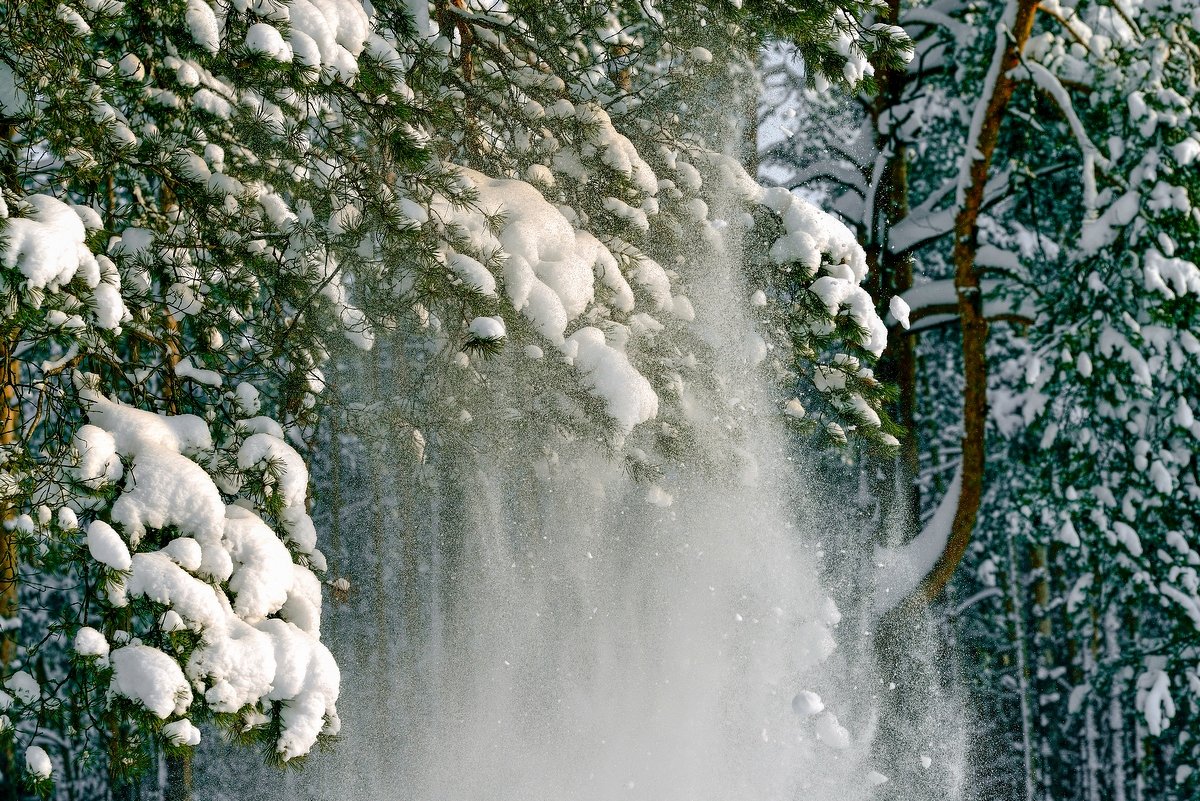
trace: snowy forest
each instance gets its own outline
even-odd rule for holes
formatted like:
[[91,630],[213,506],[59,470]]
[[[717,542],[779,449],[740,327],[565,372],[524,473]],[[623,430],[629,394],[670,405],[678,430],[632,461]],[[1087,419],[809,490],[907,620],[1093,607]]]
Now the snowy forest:
[[1200,0],[0,0],[0,801],[1197,801],[1200,792]]

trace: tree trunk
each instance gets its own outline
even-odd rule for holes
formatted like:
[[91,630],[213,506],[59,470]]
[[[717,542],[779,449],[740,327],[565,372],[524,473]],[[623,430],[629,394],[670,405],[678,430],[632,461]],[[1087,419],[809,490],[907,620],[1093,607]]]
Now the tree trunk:
[[[1101,801],[1099,746],[1099,733],[1094,699],[1096,693],[1088,691],[1085,698],[1085,741],[1087,801]],[[1096,660],[1099,643],[1097,628],[1097,614],[1094,606],[1090,611],[1090,621],[1084,632],[1085,643],[1082,650],[1083,662],[1083,681],[1095,689],[1097,679]]]
[[[872,196],[873,202],[864,221],[864,243],[869,267],[867,287],[882,317],[888,314],[892,298],[912,288],[913,280],[912,258],[908,251],[896,253],[889,248],[890,229],[909,214],[908,147],[880,124],[882,118],[902,103],[910,79],[907,68],[881,70],[877,75],[880,89],[868,106],[875,135],[875,148],[885,162]],[[893,411],[897,423],[905,428],[909,435],[902,438],[898,455],[872,466],[873,494],[879,501],[883,527],[882,545],[899,545],[887,540],[913,530],[919,521],[920,501],[916,485],[919,457],[919,446],[915,433],[916,387],[915,334],[892,338],[877,367],[878,377],[897,386],[899,396]],[[900,24],[900,0],[890,0],[884,22],[894,25]],[[873,180],[874,166],[865,166],[863,178],[869,183]]]
[[[14,445],[17,441],[20,412],[17,388],[20,378],[20,365],[11,355],[16,343],[10,339],[4,345],[3,363],[0,367],[3,377],[3,387],[0,399],[0,445]],[[18,614],[18,557],[15,534],[6,526],[0,524],[0,618],[9,619]],[[0,635],[0,674],[5,674],[16,657],[17,637],[14,629],[6,629]],[[15,510],[10,500],[6,498],[0,501],[0,521],[6,522],[14,516]]]
[[[931,743],[940,725],[925,704],[939,685],[935,654],[928,650],[937,638],[925,609],[913,606],[875,626],[870,636],[880,697],[878,712],[879,735],[872,746],[873,760],[891,780],[880,791],[880,798],[943,797],[948,791],[938,771],[921,770],[913,752],[913,743]],[[867,104],[881,168],[873,164],[862,165],[862,176],[868,185],[874,183],[860,229],[868,264],[867,288],[882,318],[888,314],[892,299],[913,287],[913,266],[910,252],[894,252],[889,246],[891,228],[909,214],[909,182],[907,145],[882,123],[903,101],[912,79],[905,66],[877,72],[878,91]],[[916,434],[916,336],[904,334],[892,337],[876,368],[879,378],[896,386],[900,395],[891,410],[897,423],[908,431],[894,457],[864,457],[867,494],[873,499],[876,544],[894,548],[920,524],[920,499],[917,490],[919,443]],[[880,20],[892,25],[900,23],[901,0],[890,0]]]
[[459,59],[464,79],[468,82],[474,81],[474,64],[472,50],[474,43],[474,30],[451,8],[466,12],[466,5],[465,0],[436,0],[434,10],[439,29],[444,36],[450,37],[452,31],[457,31],[459,38],[460,54]]
[[[5,524],[15,515],[15,509],[8,497],[0,500],[0,620],[7,621],[19,618],[19,559],[16,544],[16,533]],[[3,384],[0,399],[0,445],[12,445],[17,442],[20,419],[20,409],[17,389],[20,379],[20,363],[12,356],[18,340],[16,333],[4,337],[0,368]],[[0,785],[0,801],[7,801],[17,798],[17,783],[12,779],[21,772],[14,749],[8,745],[0,751],[0,771],[6,779]],[[12,672],[17,653],[18,636],[17,629],[5,626],[0,632],[0,681]]]
[[1011,72],[1019,65],[1021,52],[1032,30],[1038,0],[1010,0],[997,29],[997,42],[988,80],[971,125],[977,135],[968,139],[960,181],[958,212],[955,219],[953,254],[958,311],[961,327],[964,378],[962,462],[962,478],[960,495],[947,545],[929,575],[923,581],[918,593],[926,602],[938,596],[950,580],[970,542],[982,499],[985,461],[985,438],[988,409],[986,395],[988,374],[985,354],[988,326],[983,310],[980,276],[975,264],[978,247],[978,219],[984,200],[984,193],[1002,122],[1015,85]]
[[164,794],[164,801],[191,801],[192,797],[193,775],[192,767],[193,759],[193,753],[191,749],[174,754],[166,755],[167,781]]
[[1110,663],[1109,671],[1112,675],[1109,700],[1110,760],[1110,770],[1112,778],[1112,801],[1126,801],[1127,797],[1126,755],[1124,725],[1124,706],[1122,699],[1124,688],[1124,680],[1116,668],[1121,660],[1121,652],[1118,637],[1119,624],[1116,612],[1110,609],[1105,616],[1104,623],[1106,660]]
[[[21,337],[19,327],[8,322],[3,338],[0,367],[0,445],[7,446],[17,442],[20,419],[18,388],[20,380],[20,364],[13,354]],[[9,498],[0,498],[0,620],[12,619],[18,612],[18,557],[14,533],[4,525],[15,513]],[[0,126],[0,142],[6,145],[0,163],[0,173],[6,186],[15,190],[19,187],[15,158],[12,152],[12,140],[17,132],[14,124],[6,123]],[[16,656],[17,640],[15,630],[0,630],[0,677],[6,677]]]
[[1031,674],[1024,630],[1025,620],[1020,571],[1014,539],[1015,535],[1010,526],[1007,532],[1007,552],[1008,562],[1007,581],[1009,596],[1009,620],[1010,636],[1016,651],[1016,664],[1021,720],[1022,750],[1022,762],[1025,796],[1025,801],[1034,801],[1036,794],[1034,742],[1035,720],[1031,697],[1036,691],[1030,684]]

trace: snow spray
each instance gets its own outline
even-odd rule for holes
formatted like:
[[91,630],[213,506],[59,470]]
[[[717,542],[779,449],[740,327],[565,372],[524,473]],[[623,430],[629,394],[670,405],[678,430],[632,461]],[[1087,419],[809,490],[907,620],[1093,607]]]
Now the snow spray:
[[[884,777],[870,767],[862,722],[845,721],[841,698],[847,667],[834,652],[839,612],[819,586],[813,532],[805,531],[805,500],[774,403],[751,367],[752,331],[735,257],[703,266],[707,280],[692,290],[704,339],[719,350],[719,385],[745,434],[737,451],[703,454],[717,468],[682,467],[649,491],[592,444],[580,443],[538,466],[507,459],[503,442],[487,448],[453,477],[454,493],[432,498],[423,580],[439,600],[428,609],[416,649],[394,646],[415,628],[398,593],[374,637],[358,629],[365,671],[344,657],[344,738],[316,772],[306,771],[296,790],[373,801],[765,801],[797,798],[844,801],[867,796]],[[700,442],[727,442],[717,418]]]
[[[778,402],[753,364],[764,343],[754,333],[747,290],[740,277],[740,245],[731,233],[722,254],[701,256],[689,267],[697,333],[715,352],[714,384],[721,412],[697,403],[695,459],[673,467],[649,490],[593,442],[564,443],[535,465],[511,446],[519,431],[493,423],[494,438],[462,453],[423,449],[419,481],[369,457],[338,469],[360,471],[358,506],[348,501],[341,526],[365,531],[401,517],[398,543],[356,548],[358,596],[328,613],[343,678],[341,742],[288,782],[287,798],[374,801],[843,801],[886,796],[888,777],[872,761],[877,681],[870,668],[870,647],[838,648],[839,636],[862,637],[862,630],[849,632],[819,580],[821,542],[830,527],[854,524],[822,513],[829,504],[796,467],[796,446],[782,428]],[[496,371],[493,380],[520,391],[520,373]]]

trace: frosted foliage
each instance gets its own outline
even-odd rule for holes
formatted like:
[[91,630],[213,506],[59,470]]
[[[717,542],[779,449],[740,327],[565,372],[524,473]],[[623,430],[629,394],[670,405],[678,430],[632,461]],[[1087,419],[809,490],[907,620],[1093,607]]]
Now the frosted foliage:
[[166,724],[163,728],[163,734],[172,744],[194,746],[199,744],[201,740],[201,732],[186,718]]
[[452,213],[452,219],[462,225],[476,241],[480,250],[489,247],[501,249],[506,257],[503,272],[506,292],[514,307],[533,323],[538,332],[554,343],[562,344],[566,325],[583,312],[594,297],[593,270],[599,245],[593,240],[580,247],[571,223],[532,186],[521,181],[492,179],[463,167],[462,176],[479,194],[479,210],[486,214],[504,214],[504,221],[497,238],[492,236],[482,216],[468,212]]
[[117,330],[122,322],[129,318],[129,312],[125,305],[121,295],[119,287],[111,283],[103,282],[93,288],[90,303],[96,324],[100,329]]
[[274,420],[268,417],[262,416],[258,416],[251,418],[246,418],[238,421],[238,428],[250,434],[261,433],[269,434],[277,439],[284,439],[284,433],[281,426]]
[[[1081,683],[1062,701],[1041,702],[1038,715],[1061,716],[1063,733],[1083,730],[1093,742],[1111,740],[1113,750],[1067,756],[1057,775],[1102,769],[1087,791],[1097,797],[1196,796],[1196,742],[1185,729],[1194,729],[1198,694],[1193,643],[1200,620],[1199,558],[1192,546],[1198,490],[1195,468],[1197,425],[1192,411],[1196,396],[1198,259],[1195,160],[1200,151],[1195,103],[1200,9],[1194,0],[1144,3],[1055,3],[1041,8],[1070,22],[1036,28],[1025,57],[1031,74],[1060,110],[1079,180],[1082,208],[1062,206],[1071,217],[1041,231],[1062,245],[1062,257],[1021,279],[1037,286],[1028,343],[1021,351],[1023,379],[997,407],[1017,407],[1011,425],[1021,434],[1009,472],[1021,494],[998,498],[1021,510],[1022,535],[1050,550],[1051,606],[1066,600],[1064,624],[1050,650],[1038,651],[1029,696],[1046,700],[1056,676],[1079,667],[1079,656],[1065,644],[1093,637],[1104,655],[1084,654]],[[1041,733],[1028,752],[1058,747],[1057,735]],[[1144,781],[1141,766],[1151,759],[1162,765],[1159,774]],[[1120,738],[1138,731],[1123,753]],[[1109,710],[1092,720],[1091,710]]]
[[127,592],[132,596],[142,596],[169,607],[182,618],[183,622],[190,628],[197,631],[217,626],[224,622],[225,614],[219,599],[217,590],[210,585],[194,577],[178,565],[164,552],[137,553],[133,558],[132,576],[127,583]]
[[[691,209],[707,226],[690,263],[669,272],[631,245],[599,234],[567,238],[579,225],[526,185],[468,175],[486,211],[506,214],[493,235],[475,210],[438,209],[467,232],[476,254],[496,252],[501,283],[521,318],[506,320],[510,340],[534,328],[538,336],[522,344],[529,360],[569,358],[583,387],[600,401],[622,437],[653,426],[676,393],[656,392],[631,340],[667,329],[653,314],[670,309],[674,324],[710,344],[713,383],[736,397],[737,412],[699,394],[682,404],[696,439],[689,453],[650,488],[633,480],[593,442],[564,442],[531,472],[523,456],[487,441],[451,465],[462,501],[438,505],[413,545],[434,554],[404,578],[428,593],[430,614],[388,604],[386,622],[356,629],[370,653],[368,680],[356,682],[344,749],[334,756],[322,790],[369,798],[478,801],[731,801],[796,798],[856,801],[870,797],[864,698],[853,698],[851,687],[863,686],[836,649],[837,609],[820,588],[811,542],[824,534],[795,471],[784,461],[789,450],[772,391],[745,353],[758,313],[743,307],[740,243],[706,219],[735,219],[768,195],[734,163],[695,158],[720,174],[711,187],[696,167],[696,185],[710,193]],[[845,227],[784,192],[770,195],[770,207],[797,242],[810,238],[813,279],[819,270],[850,297],[865,277],[865,256]],[[489,376],[504,395],[528,395],[527,376],[514,369]],[[830,310],[882,327],[873,310],[847,301]],[[598,314],[600,286],[609,286],[628,316]],[[412,625],[408,614],[422,615],[414,645],[376,634]],[[389,464],[371,478],[404,481]],[[421,669],[397,676],[396,664],[418,664]],[[733,443],[726,425],[746,426]]]
[[[435,198],[435,214],[464,232],[474,254],[488,254],[501,263],[499,282],[512,305],[537,333],[574,362],[582,385],[602,401],[621,438],[658,415],[660,399],[643,371],[624,351],[630,337],[662,330],[662,323],[638,310],[631,281],[648,295],[654,314],[665,310],[677,319],[692,322],[697,316],[689,299],[676,291],[668,271],[633,245],[611,237],[604,241],[568,218],[530,183],[514,179],[495,179],[462,167],[457,168],[463,186],[476,192],[479,199],[469,207],[457,207]],[[780,263],[798,262],[815,277],[810,289],[824,301],[830,321],[844,313],[865,333],[861,346],[878,356],[887,342],[887,331],[862,283],[866,276],[866,255],[844,224],[783,189],[764,190],[736,161],[716,154],[702,154],[701,163],[714,172],[711,188],[700,170],[677,160],[676,167],[687,167],[695,189],[707,189],[720,197],[728,193],[716,186],[731,187],[736,203],[765,205],[779,216],[785,231],[772,247],[772,257]],[[570,113],[587,115],[598,124],[597,144],[605,147],[602,161],[639,185],[652,201],[658,187],[650,168],[627,147],[629,140],[615,132],[607,114],[582,106]],[[443,253],[446,263],[466,282],[488,295],[497,285],[496,276],[472,255],[455,252],[447,246]],[[612,308],[632,316],[627,326],[614,326],[607,335],[594,325],[579,325],[599,306],[598,287],[606,288]],[[499,318],[474,318],[467,330],[482,339],[506,335],[514,323]],[[709,211],[706,202],[695,198],[690,204],[706,227]],[[722,236],[712,227],[706,229],[711,243],[724,248]],[[862,416],[879,421],[874,411],[867,407]],[[488,217],[500,219],[495,232]],[[643,205],[657,213],[656,202]],[[763,356],[767,345],[758,339]]]
[[342,281],[342,274],[338,268],[337,259],[330,254],[321,254],[319,258],[314,258],[311,265],[321,271],[324,275],[321,292],[334,306],[337,316],[342,325],[342,334],[359,348],[365,351],[371,350],[374,344],[374,334],[366,320],[363,312],[350,303],[348,291]]
[[[282,724],[276,746],[283,760],[307,754],[322,733],[336,733],[339,672],[320,636],[321,583],[310,569],[295,563],[287,545],[261,516],[240,505],[227,506],[207,470],[184,453],[211,463],[213,443],[207,427],[198,417],[149,414],[93,395],[91,423],[83,427],[75,442],[92,444],[90,473],[102,474],[106,459],[115,453],[132,460],[121,492],[112,503],[110,517],[130,539],[134,553],[115,529],[97,519],[88,528],[88,544],[94,558],[128,574],[118,599],[147,599],[167,609],[162,619],[167,630],[186,628],[201,635],[185,664],[174,652],[136,643],[114,649],[108,657],[114,667],[113,692],[136,701],[164,720],[182,715],[197,702],[221,713],[269,714],[279,701]],[[242,469],[264,471],[268,464],[277,468],[274,486],[284,505],[283,525],[312,555],[316,533],[305,511],[308,472],[298,454],[272,433],[250,433],[235,451]],[[175,744],[196,745],[200,734],[188,720],[173,720],[163,734]],[[76,641],[81,654],[104,656],[108,645],[97,631],[84,628]],[[159,550],[137,550],[138,544],[163,528],[177,533]],[[277,424],[256,426],[280,432]]]
[[235,712],[264,698],[271,688],[276,669],[275,655],[269,638],[255,627],[229,615],[223,624],[206,631],[200,647],[193,654],[187,664],[188,675],[194,678],[202,688],[205,700],[216,712]]
[[[270,20],[286,22],[289,28],[289,38],[286,42],[279,28],[267,22],[255,23],[248,33],[246,43],[248,49],[282,61],[291,61],[294,55],[305,67],[329,71],[340,80],[350,82],[358,72],[357,56],[362,52],[371,33],[370,20],[363,4],[354,0],[290,0],[290,3],[270,3]],[[208,51],[215,52],[219,49],[224,15],[218,4],[197,0],[189,0],[186,20],[194,41]],[[234,6],[244,11],[248,3],[234,2]]]
[[211,53],[215,53],[219,51],[221,29],[212,6],[204,0],[188,0],[188,6],[185,18],[188,27],[195,43]]
[[[111,261],[94,255],[86,245],[87,219],[94,228],[99,226],[94,210],[86,207],[73,207],[49,195],[35,194],[21,199],[29,208],[28,216],[2,218],[7,215],[0,212],[0,234],[4,237],[0,250],[0,265],[19,272],[27,289],[40,290],[50,294],[61,292],[67,284],[78,279],[85,288],[84,297],[91,311],[91,323],[99,329],[116,330],[130,316],[122,298],[119,277]],[[62,312],[51,311],[47,319],[55,326],[72,319]]]
[[285,760],[308,752],[323,731],[332,735],[338,733],[340,725],[335,706],[340,678],[339,670],[329,651],[294,625],[278,619],[270,619],[259,624],[258,628],[267,634],[274,647],[277,666],[269,699],[283,701],[282,717],[285,728],[278,741],[278,750]]
[[485,295],[496,296],[496,280],[490,271],[474,258],[464,254],[453,254],[447,260],[449,266],[468,284],[476,288]]
[[1189,294],[1200,294],[1200,269],[1193,263],[1182,258],[1165,256],[1155,248],[1150,248],[1145,255],[1143,269],[1146,290],[1158,292],[1169,299]]
[[[210,542],[219,537],[222,526],[224,505],[215,486],[203,468],[180,454],[157,448],[148,448],[135,456],[130,470],[137,480],[119,496],[112,509],[112,520],[120,524],[131,537],[138,538],[148,530],[174,526],[190,533],[203,543]],[[220,577],[222,572],[214,562],[212,575]]]
[[75,469],[78,480],[92,489],[120,479],[124,469],[118,455],[114,437],[108,432],[96,426],[84,425],[75,434],[73,444],[79,458]]
[[302,458],[291,446],[272,434],[256,433],[246,439],[238,451],[238,464],[242,469],[270,465],[278,471],[278,490],[286,507],[303,506],[307,492],[308,474]]
[[181,453],[201,454],[211,450],[212,442],[208,428],[200,418],[191,415],[165,416],[116,404],[95,395],[91,400],[90,418],[94,427],[103,427],[121,455],[132,458],[131,479],[112,505],[110,516],[114,523],[120,524],[132,543],[138,542],[147,530],[174,526],[194,537],[202,550],[200,569],[207,575],[222,581],[229,577],[229,556],[218,544],[224,525],[224,504],[217,488],[204,469]]
[[[866,262],[843,227],[790,195],[768,194],[735,164],[685,139],[651,166],[635,142],[662,138],[590,85],[582,92],[529,59],[514,97],[567,141],[494,151],[501,164],[519,150],[545,159],[489,175],[450,166],[474,202],[463,207],[426,195],[453,146],[414,171],[430,98],[403,105],[434,85],[447,48],[478,47],[481,86],[496,54],[521,44],[484,26],[476,39],[397,41],[382,23],[406,6],[430,29],[426,3],[378,8],[359,0],[181,0],[129,50],[124,6],[90,0],[57,13],[82,38],[59,53],[84,91],[38,95],[53,121],[65,108],[96,125],[95,136],[28,135],[46,174],[29,184],[83,198],[74,178],[114,170],[125,177],[92,210],[41,194],[0,200],[5,280],[46,305],[46,325],[84,344],[40,371],[78,392],[80,425],[50,484],[82,500],[59,498],[14,523],[29,533],[57,518],[93,571],[74,642],[79,668],[109,684],[97,703],[146,711],[157,745],[196,746],[200,721],[268,735],[284,761],[308,754],[321,736],[339,733],[340,670],[321,639],[323,558],[308,510],[309,470],[277,421],[260,416],[258,391],[235,378],[295,369],[304,375],[306,404],[323,388],[321,335],[300,324],[310,301],[364,351],[374,346],[376,319],[390,336],[420,322],[422,359],[449,352],[466,375],[482,360],[454,349],[472,334],[579,385],[559,393],[566,413],[603,411],[616,434],[609,446],[670,434],[663,408],[704,428],[701,441],[726,443],[735,425],[691,397],[682,374],[709,371],[684,344],[692,337],[748,343],[758,365],[771,348],[746,318],[731,322],[691,295],[704,292],[675,240],[696,228],[697,252],[728,254],[725,227],[766,201],[786,229],[774,251],[777,261],[804,265],[824,287],[830,316],[854,317],[878,344],[869,309],[857,301]],[[807,771],[829,755],[818,729],[790,706],[799,683],[820,689],[832,709],[839,697],[816,673],[834,654],[831,613],[816,584],[815,567],[791,540],[788,511],[770,502],[778,489],[753,487],[754,465],[739,465],[721,479],[691,474],[645,489],[593,454],[575,463],[568,490],[551,499],[544,486],[518,488],[545,505],[548,524],[586,565],[569,566],[563,586],[540,590],[519,581],[518,521],[496,501],[513,466],[490,461],[468,477],[487,499],[467,562],[492,577],[463,601],[481,620],[429,667],[439,677],[476,664],[493,673],[464,711],[453,694],[431,693],[460,747],[493,769],[454,776],[440,794],[502,786],[516,798],[611,798],[622,789],[665,801],[702,795],[783,797],[835,779]],[[511,781],[511,751],[493,749],[519,718],[542,725],[529,752],[544,766],[599,759],[599,782],[556,776],[537,788]],[[582,718],[487,694],[510,679],[513,663],[527,670],[515,679],[622,736],[600,744],[574,727]],[[603,619],[601,636],[576,654],[548,648],[550,629],[580,613]],[[775,406],[741,392],[758,374],[716,375],[697,394],[735,385],[760,421],[775,417]],[[381,311],[372,292],[395,278],[398,298],[430,292],[430,306]],[[146,190],[146,164],[162,166],[182,183],[166,199]],[[97,387],[144,403],[203,410],[204,418],[131,408],[102,395]],[[479,290],[442,298],[424,256],[444,259],[443,280]],[[10,79],[14,67],[0,65],[0,104],[30,102]],[[467,27],[498,11],[471,3],[451,10]],[[849,754],[833,773],[859,778],[858,743],[841,743]],[[394,194],[412,192],[398,204],[416,225],[389,232]],[[697,546],[664,575],[658,556],[691,541]],[[676,764],[635,774],[662,742]],[[366,154],[390,114],[396,147]],[[137,349],[109,333],[136,319]],[[601,191],[584,208],[567,206],[586,184]],[[258,135],[279,141],[251,147],[245,120],[260,120]],[[851,42],[842,42],[855,76],[866,70]],[[711,64],[710,50],[687,48],[689,62]],[[654,712],[643,731],[628,731],[639,710]],[[378,58],[395,71],[359,77]],[[419,62],[415,92],[400,76]],[[411,441],[423,466],[425,439],[415,431]],[[580,387],[596,401],[571,410]],[[86,245],[107,238],[111,260]],[[278,388],[264,378],[263,395],[275,404]],[[518,123],[484,132],[503,140]],[[288,419],[289,438],[309,421]],[[446,223],[467,235],[439,237]],[[71,371],[95,363],[100,376]]]
[[26,770],[35,777],[39,779],[45,779],[50,777],[53,772],[53,765],[49,756],[45,750],[38,746],[29,746],[25,752],[25,762]]
[[576,111],[576,116],[585,123],[595,127],[595,132],[592,136],[593,143],[599,147],[601,161],[627,178],[642,192],[653,197],[658,191],[658,180],[652,169],[641,156],[628,138],[615,129],[608,114],[598,106],[590,103],[579,106]]
[[321,620],[321,606],[322,596],[320,579],[308,568],[293,564],[290,588],[280,612],[280,616],[301,630],[315,637],[319,637]]
[[256,388],[250,383],[243,382],[238,384],[235,389],[235,394],[237,405],[242,412],[247,415],[253,415],[257,414],[260,408],[260,394]]
[[91,287],[98,285],[100,272],[98,262],[85,243],[85,228],[81,219],[70,206],[48,195],[32,195],[23,199],[33,208],[30,215],[24,218],[10,218],[5,222],[3,230],[6,247],[0,259],[7,268],[20,270],[29,288],[44,289],[56,289],[71,281],[78,272]]
[[22,670],[14,673],[5,680],[4,685],[20,703],[28,705],[38,700],[41,694],[41,689],[36,679],[26,671]]
[[102,633],[93,628],[84,626],[77,632],[74,643],[75,652],[82,656],[106,657],[109,652],[109,644]]
[[319,563],[321,558],[320,553],[316,548],[316,531],[312,520],[306,512],[304,505],[296,505],[285,508],[280,516],[281,522],[287,533],[289,542],[300,552],[309,556],[312,564],[320,569],[324,569]]
[[575,332],[567,343],[587,386],[605,402],[607,413],[616,421],[623,432],[628,433],[636,425],[657,416],[658,398],[649,383],[630,363],[625,354],[608,344],[602,331],[592,327],[585,327]]
[[113,691],[131,700],[139,703],[161,719],[180,714],[192,703],[192,693],[180,667],[174,658],[155,648],[143,645],[128,645],[113,650],[110,657],[114,672],[111,687]]
[[250,26],[247,32],[245,43],[246,49],[283,62],[290,62],[292,58],[292,49],[283,39],[282,34],[274,26],[264,23],[257,23]]
[[119,571],[128,570],[131,564],[130,553],[124,542],[114,529],[102,520],[94,520],[88,528],[87,545],[92,558],[111,569]]
[[[1137,696],[1137,708],[1144,714],[1149,732],[1152,736],[1159,736],[1170,724],[1171,718],[1175,715],[1176,709],[1170,690],[1170,675],[1156,667],[1143,674],[1139,679],[1139,688]],[[1157,663],[1162,660],[1152,660]]]
[[[581,248],[593,248],[596,255],[593,268],[599,280],[613,293],[612,304],[614,308],[626,313],[632,312],[636,303],[632,288],[622,273],[619,265],[614,255],[589,233],[585,231],[576,231],[577,245]],[[663,293],[669,299],[669,285]]]
[[111,435],[119,452],[133,457],[147,448],[160,448],[191,455],[210,451],[213,446],[208,427],[201,418],[193,415],[167,416],[113,403],[107,399],[93,394],[87,397],[90,402],[89,417],[94,425],[103,429]]
[[319,56],[320,64],[331,69],[343,80],[347,80],[357,73],[356,57],[362,52],[369,34],[369,20],[361,4],[350,0],[293,0],[289,5],[292,43],[294,50],[305,53],[310,66],[315,54]]
[[481,339],[498,339],[506,336],[506,330],[502,318],[496,317],[477,317],[472,320],[468,327],[468,332]]
[[179,537],[172,540],[163,548],[163,552],[177,564],[189,572],[196,572],[200,570],[203,563],[203,551],[197,540],[187,537]]
[[771,246],[771,257],[780,263],[799,262],[814,275],[820,274],[810,288],[825,303],[831,318],[844,310],[867,334],[863,347],[878,357],[887,344],[887,328],[877,314],[873,299],[861,285],[868,274],[865,253],[848,228],[830,215],[778,186],[763,193],[762,203],[781,216],[786,233]]
[[306,509],[308,474],[303,458],[279,436],[282,432],[257,432],[245,440],[238,451],[237,458],[239,467],[243,470],[262,470],[271,484],[273,494],[280,498],[283,504],[280,520],[293,544],[300,552],[311,555],[317,559],[321,558],[316,550],[316,531]]
[[293,565],[287,549],[275,533],[254,514],[236,507],[229,507],[230,515],[225,522],[225,543],[235,566],[229,587],[236,595],[234,610],[243,620],[254,622],[278,611],[287,600],[293,584]]

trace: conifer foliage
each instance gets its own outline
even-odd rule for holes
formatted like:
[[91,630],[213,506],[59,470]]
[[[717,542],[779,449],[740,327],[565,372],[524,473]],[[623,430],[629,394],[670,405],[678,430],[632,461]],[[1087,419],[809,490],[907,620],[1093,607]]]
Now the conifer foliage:
[[0,770],[4,787],[116,795],[162,757],[184,761],[208,724],[289,763],[338,732],[339,669],[320,635],[324,559],[310,514],[308,465],[324,414],[354,414],[323,390],[330,351],[373,348],[421,369],[398,370],[401,399],[387,423],[423,450],[426,437],[448,439],[507,400],[489,393],[488,371],[517,370],[530,377],[530,454],[540,457],[565,436],[594,435],[648,480],[687,442],[686,386],[710,392],[689,287],[705,280],[703,265],[685,262],[697,237],[720,259],[748,242],[748,275],[766,327],[746,343],[745,356],[784,377],[779,409],[836,442],[856,433],[888,449],[896,444],[870,364],[884,348],[885,331],[863,288],[865,257],[846,227],[784,190],[764,190],[710,126],[679,117],[679,103],[704,80],[739,80],[712,51],[722,47],[748,64],[765,35],[794,35],[822,81],[858,82],[879,64],[903,62],[907,40],[894,27],[863,22],[871,3],[622,4],[466,3],[409,4],[350,0],[24,0],[0,4],[0,355],[3,359],[0,705]]

